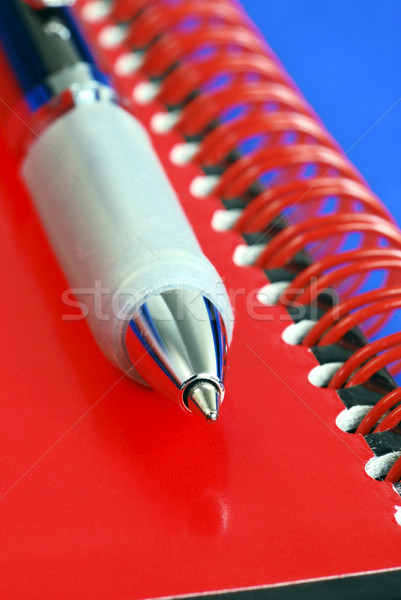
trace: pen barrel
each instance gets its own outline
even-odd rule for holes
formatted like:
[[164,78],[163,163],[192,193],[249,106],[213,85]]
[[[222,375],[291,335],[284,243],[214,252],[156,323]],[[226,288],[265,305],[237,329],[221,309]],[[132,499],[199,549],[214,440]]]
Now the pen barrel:
[[7,145],[18,158],[25,155],[27,148],[35,137],[42,134],[49,124],[57,120],[59,116],[79,105],[115,99],[115,92],[110,86],[109,78],[98,69],[93,54],[79,28],[73,14],[66,6],[72,2],[59,2],[53,1],[43,2],[44,10],[33,10],[43,3],[20,0],[8,0],[0,3],[0,41],[1,49],[7,59],[10,79],[13,81],[12,92],[2,96],[4,107],[8,105],[8,110],[0,111],[0,125],[5,134]]
[[56,255],[71,286],[64,294],[64,300],[71,305],[73,294],[82,307],[97,343],[109,359],[125,372],[131,365],[125,345],[126,330],[133,313],[150,298],[167,290],[184,289],[199,292],[214,304],[223,318],[229,340],[232,332],[231,309],[225,288],[216,270],[204,256],[179,204],[178,200],[160,165],[142,125],[122,108],[111,103],[99,102],[91,105],[76,107],[47,128],[41,137],[33,143],[22,165],[22,173]]
[[62,90],[53,88],[51,80],[53,76],[80,64],[86,64],[88,68],[93,70],[92,77],[96,73],[102,83],[107,83],[107,78],[96,70],[95,61],[90,48],[79,30],[71,12],[68,8],[64,7],[57,8],[57,2],[46,4],[50,7],[43,10],[34,10],[26,3],[20,0],[8,0],[0,3],[0,35],[1,45],[11,67],[22,94],[33,112],[37,110]]

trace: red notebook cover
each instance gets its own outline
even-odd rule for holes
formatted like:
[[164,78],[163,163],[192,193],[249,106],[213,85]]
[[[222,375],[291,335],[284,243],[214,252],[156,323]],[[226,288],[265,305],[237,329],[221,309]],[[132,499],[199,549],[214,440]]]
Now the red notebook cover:
[[[0,442],[2,456],[0,482],[1,595],[2,599],[135,600],[228,592],[260,594],[268,598],[341,593],[367,597],[386,585],[387,597],[396,597],[401,563],[401,529],[394,516],[401,503],[392,483],[375,481],[364,470],[373,453],[362,436],[341,432],[335,420],[344,407],[335,390],[317,388],[308,381],[308,374],[318,363],[310,350],[283,342],[282,333],[292,320],[283,306],[267,306],[258,301],[257,293],[268,281],[261,267],[236,265],[232,255],[244,239],[234,231],[218,232],[210,226],[215,211],[222,208],[220,197],[210,195],[201,200],[190,193],[191,182],[202,173],[196,165],[177,166],[170,159],[171,149],[183,140],[179,133],[155,134],[150,124],[155,112],[165,112],[164,104],[154,101],[144,104],[133,102],[129,107],[146,127],[204,251],[220,272],[233,299],[236,322],[229,360],[225,399],[220,420],[214,427],[205,425],[153,392],[132,382],[110,365],[99,351],[84,320],[70,320],[75,311],[63,303],[63,292],[69,287],[56,262],[18,174],[17,164],[2,145],[0,204],[2,307],[2,356]],[[103,49],[98,36],[113,36],[111,15],[89,21],[91,0],[81,0],[76,10],[108,71],[128,48],[122,41]],[[118,90],[132,101],[135,86],[148,78],[140,71],[114,77]],[[10,109],[13,93],[12,75],[1,56],[1,71],[5,98],[0,109],[4,117]]]

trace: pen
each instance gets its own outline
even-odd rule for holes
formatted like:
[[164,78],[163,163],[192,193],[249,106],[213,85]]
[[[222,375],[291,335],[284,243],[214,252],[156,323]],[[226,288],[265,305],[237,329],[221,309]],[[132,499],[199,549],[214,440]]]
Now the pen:
[[232,315],[227,293],[217,272],[202,252],[157,159],[143,126],[116,102],[115,95],[106,77],[98,69],[69,9],[58,1],[6,0],[0,7],[0,34],[1,44],[21,90],[23,101],[18,111],[28,123],[10,136],[23,150],[21,173],[54,251],[77,298],[85,308],[93,336],[106,356],[124,372],[141,383],[146,383],[175,401],[186,411],[198,413],[208,421],[216,421],[224,394],[224,379],[227,347],[232,335]]

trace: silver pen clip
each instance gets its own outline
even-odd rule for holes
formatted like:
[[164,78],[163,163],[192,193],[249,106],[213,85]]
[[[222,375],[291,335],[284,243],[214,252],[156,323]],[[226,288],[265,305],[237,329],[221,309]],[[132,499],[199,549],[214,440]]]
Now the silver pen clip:
[[50,8],[70,6],[74,5],[76,0],[22,0],[27,4],[33,8],[36,9]]

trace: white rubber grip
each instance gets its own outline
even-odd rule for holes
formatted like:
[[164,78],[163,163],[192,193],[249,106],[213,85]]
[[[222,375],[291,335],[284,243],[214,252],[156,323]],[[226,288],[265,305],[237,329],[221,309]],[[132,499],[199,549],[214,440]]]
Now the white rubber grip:
[[[46,129],[40,139],[34,142],[23,164],[22,173],[58,259],[79,300],[87,305],[89,323],[94,336],[104,353],[124,371],[130,366],[125,349],[125,331],[133,311],[151,296],[167,290],[184,288],[198,291],[213,302],[225,322],[229,340],[232,332],[232,314],[226,291],[216,270],[204,256],[150,143],[148,136],[142,125],[123,109],[113,104],[99,103],[75,108]],[[100,285],[105,292],[96,298],[93,290]]]

